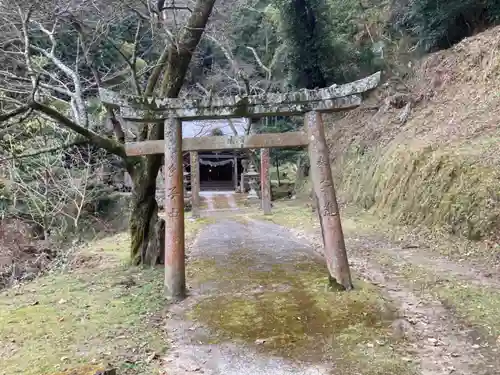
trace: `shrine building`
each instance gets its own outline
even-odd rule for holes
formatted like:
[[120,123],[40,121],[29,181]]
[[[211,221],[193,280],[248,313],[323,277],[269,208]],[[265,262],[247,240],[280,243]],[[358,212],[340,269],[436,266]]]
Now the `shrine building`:
[[[238,189],[239,183],[243,169],[242,160],[246,158],[245,151],[239,150],[232,151],[204,151],[199,153],[200,191],[234,191]],[[198,121],[187,121],[182,123],[183,129],[182,133],[184,138],[192,138],[206,136],[228,136],[235,135],[233,129],[230,125],[229,120],[200,120]],[[233,126],[239,135],[245,135],[246,129],[246,119],[231,119]],[[190,177],[190,157],[189,153],[184,153],[184,168]],[[187,182],[187,190],[190,190],[189,176]]]

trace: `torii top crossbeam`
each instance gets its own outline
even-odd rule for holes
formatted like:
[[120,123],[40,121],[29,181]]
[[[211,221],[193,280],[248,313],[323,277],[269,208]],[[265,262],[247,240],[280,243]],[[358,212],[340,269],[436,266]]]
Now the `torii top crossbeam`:
[[[312,181],[317,199],[324,244],[324,251],[330,275],[346,289],[352,289],[352,284],[333,181],[321,112],[341,111],[360,106],[362,99],[361,94],[377,87],[381,76],[380,72],[348,84],[315,90],[305,90],[291,93],[222,98],[206,98],[198,100],[182,99],[168,99],[122,95],[106,90],[99,90],[103,104],[120,108],[124,120],[139,122],[165,122],[163,139],[126,144],[126,155],[139,155],[164,154],[165,193],[165,284],[170,297],[183,298],[186,293],[184,223],[183,164],[182,151],[191,151],[194,162],[194,181],[199,180],[199,174],[196,170],[196,150],[214,150],[308,146]],[[304,131],[272,134],[255,134],[237,137],[203,137],[182,139],[182,120],[212,119],[238,117],[257,118],[267,116],[305,114]],[[270,209],[269,156],[261,157],[262,173],[262,207]],[[199,188],[194,188],[193,210],[199,197]]]
[[297,115],[312,111],[323,112],[331,112],[347,110],[360,106],[362,99],[360,95],[377,87],[380,81],[381,72],[378,72],[363,79],[342,85],[333,85],[327,88],[312,90],[304,90],[287,93],[277,93],[240,97],[208,97],[201,99],[188,99],[144,97],[120,94],[106,89],[99,89],[101,100],[105,105],[121,108],[121,115],[126,121],[141,122],[159,121],[170,118],[176,118],[182,120],[189,120],[246,117],[261,117],[277,115]]

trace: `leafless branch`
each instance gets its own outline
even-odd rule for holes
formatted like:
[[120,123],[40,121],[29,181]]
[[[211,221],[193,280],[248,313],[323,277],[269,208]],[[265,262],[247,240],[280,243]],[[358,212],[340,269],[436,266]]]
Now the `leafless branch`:
[[0,112],[0,123],[4,122],[21,114],[23,114],[30,110],[30,106],[29,104],[21,107],[19,107],[7,113],[1,114]]
[[74,146],[87,144],[90,142],[86,139],[79,139],[79,140],[69,143],[55,146],[47,148],[42,148],[30,153],[26,153],[24,154],[11,156],[6,158],[0,159],[0,163],[16,159],[20,159],[33,157],[48,153],[52,153],[56,151],[64,150]]
[[37,102],[31,103],[31,108],[37,111],[42,112],[61,125],[88,139],[92,143],[99,147],[104,149],[111,153],[126,159],[126,157],[124,146],[115,140],[103,137],[93,131],[81,126],[60,113],[56,110],[44,104]]

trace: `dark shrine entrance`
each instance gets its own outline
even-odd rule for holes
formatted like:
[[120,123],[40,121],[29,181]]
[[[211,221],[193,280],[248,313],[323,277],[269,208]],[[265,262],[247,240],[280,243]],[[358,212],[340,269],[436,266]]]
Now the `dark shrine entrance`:
[[[246,156],[237,152],[204,152],[199,154],[197,159],[198,163],[200,191],[222,191],[233,192],[238,189],[239,183],[244,169],[242,165],[242,160]],[[186,169],[191,175],[191,160],[186,152],[184,159]],[[187,190],[191,190],[190,183]]]
[[200,154],[199,159],[200,185],[201,191],[235,191],[235,173],[238,173],[235,169],[235,163],[238,164],[238,159],[233,154],[223,153],[209,153],[205,154]]

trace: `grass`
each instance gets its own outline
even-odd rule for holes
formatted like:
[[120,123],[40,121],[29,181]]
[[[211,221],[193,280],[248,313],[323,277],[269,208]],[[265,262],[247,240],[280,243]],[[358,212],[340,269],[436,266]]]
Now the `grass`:
[[271,216],[265,216],[260,213],[253,217],[270,221],[283,226],[293,228],[299,228],[305,231],[311,231],[320,226],[316,215],[310,206],[306,206],[302,200],[300,201],[296,200],[293,204],[289,201],[283,202],[278,201],[274,202],[273,212]]
[[[72,269],[67,272],[55,272],[23,285],[0,293],[0,374],[47,375],[52,374],[93,375],[96,370],[109,364],[117,368],[119,374],[159,374],[157,358],[167,349],[165,337],[161,327],[162,311],[167,302],[163,293],[163,269],[144,269],[127,266],[129,238],[127,234],[120,234],[90,244],[76,253]],[[189,239],[206,221],[188,221],[186,223],[186,234]]]
[[[383,217],[372,210],[361,209],[357,206],[351,204],[342,208],[342,225],[345,234],[355,236],[360,234],[374,236],[382,236],[396,243],[402,243],[417,244],[426,249],[432,254],[447,257],[456,261],[461,261],[465,259],[485,265],[497,263],[500,256],[500,242],[492,240],[477,241],[458,237],[443,229],[436,228],[432,229],[425,225],[411,225],[394,222],[392,218]],[[281,225],[300,229],[310,232],[319,229],[319,223],[316,214],[310,206],[310,201],[301,199],[294,202],[276,202],[272,216],[259,216],[259,218],[271,221]]]

